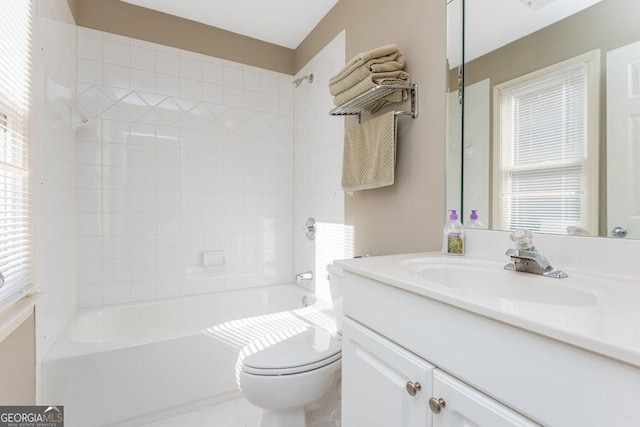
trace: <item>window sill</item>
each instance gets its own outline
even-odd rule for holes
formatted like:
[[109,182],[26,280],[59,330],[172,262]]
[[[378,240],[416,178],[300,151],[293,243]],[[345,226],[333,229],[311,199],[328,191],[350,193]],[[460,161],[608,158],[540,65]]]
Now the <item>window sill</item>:
[[31,293],[25,296],[19,300],[3,308],[0,312],[0,342],[3,341],[31,315],[33,314],[36,301],[40,295]]

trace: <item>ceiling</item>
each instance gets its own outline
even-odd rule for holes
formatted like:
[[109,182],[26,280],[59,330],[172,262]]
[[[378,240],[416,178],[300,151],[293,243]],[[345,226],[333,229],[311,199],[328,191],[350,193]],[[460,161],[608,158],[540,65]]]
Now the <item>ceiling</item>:
[[[465,2],[466,27],[465,63],[470,61],[509,43],[541,29],[578,12],[601,1],[602,0],[547,0],[538,2],[544,5],[537,9],[526,6],[527,0],[474,0]],[[448,58],[451,67],[459,66],[461,58],[461,38],[460,34],[461,24],[461,0],[449,0],[448,5]]]
[[292,49],[296,48],[334,5],[339,1],[337,0],[187,0],[120,0],[128,3],[162,12],[205,24]]

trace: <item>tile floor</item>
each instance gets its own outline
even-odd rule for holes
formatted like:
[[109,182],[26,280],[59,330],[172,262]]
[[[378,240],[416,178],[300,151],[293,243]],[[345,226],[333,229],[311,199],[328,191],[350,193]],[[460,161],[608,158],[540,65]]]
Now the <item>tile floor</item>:
[[223,402],[209,406],[203,409],[183,414],[141,426],[142,427],[259,427],[261,419],[261,414],[262,410],[252,405],[245,398],[238,398],[233,400]]

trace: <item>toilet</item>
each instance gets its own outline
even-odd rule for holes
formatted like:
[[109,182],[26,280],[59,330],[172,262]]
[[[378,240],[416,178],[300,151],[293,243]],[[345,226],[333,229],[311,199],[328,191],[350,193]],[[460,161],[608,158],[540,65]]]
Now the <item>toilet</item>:
[[244,397],[252,404],[263,409],[261,427],[331,427],[340,425],[341,340],[340,336],[342,310],[341,277],[341,270],[329,265],[331,291],[338,333],[334,334],[317,326],[310,326],[304,329],[286,330],[264,337],[260,340],[262,344],[256,352],[254,344],[252,351],[241,351],[237,364],[237,380]]

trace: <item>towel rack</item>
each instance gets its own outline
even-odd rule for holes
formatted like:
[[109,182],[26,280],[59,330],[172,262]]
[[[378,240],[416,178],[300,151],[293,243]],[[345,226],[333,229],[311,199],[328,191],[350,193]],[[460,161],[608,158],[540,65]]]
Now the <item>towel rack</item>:
[[418,100],[418,84],[412,84],[410,85],[378,85],[368,90],[331,110],[329,114],[335,116],[358,115],[358,122],[360,122],[361,116],[361,112],[369,106],[395,92],[401,90],[408,90],[411,104],[411,111],[395,111],[395,116],[404,115],[410,115],[413,119],[417,118],[419,113]]

